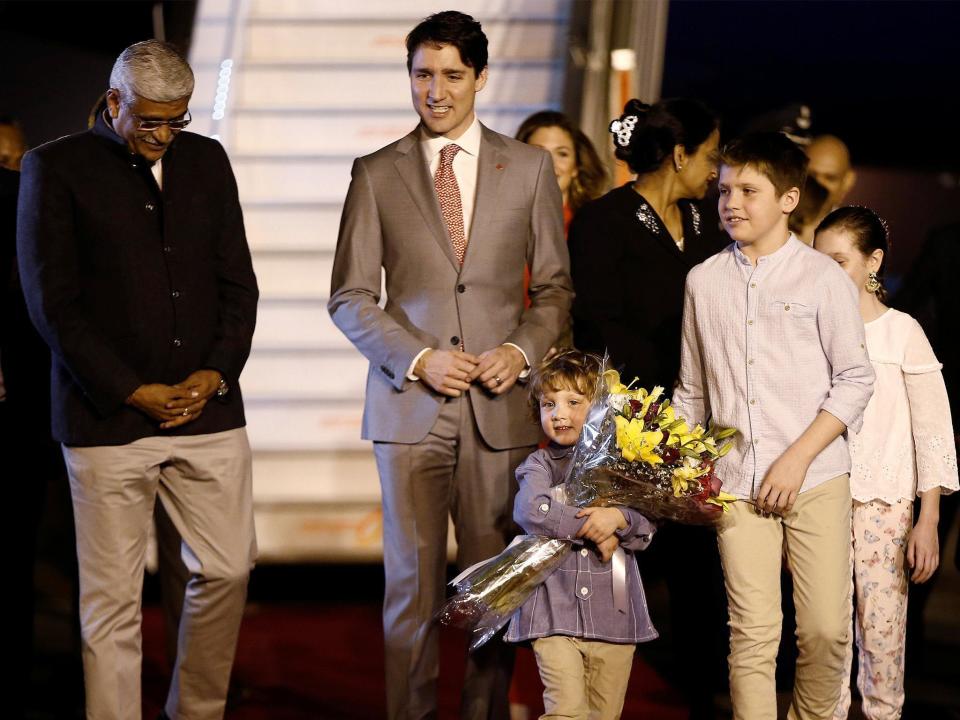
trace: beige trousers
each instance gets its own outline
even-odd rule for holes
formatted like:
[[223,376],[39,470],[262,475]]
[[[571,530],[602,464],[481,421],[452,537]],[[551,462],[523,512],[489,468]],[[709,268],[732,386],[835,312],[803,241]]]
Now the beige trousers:
[[800,495],[792,510],[784,516],[761,517],[752,505],[742,502],[735,503],[717,531],[728,599],[730,633],[729,673],[734,717],[738,720],[775,720],[777,716],[775,677],[775,666],[782,625],[780,581],[782,555],[785,550],[793,577],[796,613],[798,656],[793,700],[787,717],[791,720],[830,720],[839,698],[838,677],[842,675],[844,654],[851,627],[849,553],[851,501],[848,475],[840,476]]
[[64,447],[74,509],[80,578],[80,605],[87,720],[138,720],[141,716],[141,601],[147,537],[157,497],[182,539],[181,558],[190,575],[185,594],[178,638],[177,657],[165,709],[172,720],[212,720],[222,718],[238,632],[245,602],[247,581],[256,553],[253,521],[250,450],[244,428],[219,433],[195,436],[145,438],[123,446]]
[[545,712],[539,720],[618,720],[622,711],[636,646],[632,644],[621,644],[557,635],[533,640],[533,647],[544,688],[544,702]]

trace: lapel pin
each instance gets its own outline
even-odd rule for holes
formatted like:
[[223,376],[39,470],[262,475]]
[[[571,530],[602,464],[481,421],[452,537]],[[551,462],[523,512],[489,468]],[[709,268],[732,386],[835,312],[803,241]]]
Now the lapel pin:
[[506,167],[502,164],[499,163],[495,166],[497,170],[502,170]]

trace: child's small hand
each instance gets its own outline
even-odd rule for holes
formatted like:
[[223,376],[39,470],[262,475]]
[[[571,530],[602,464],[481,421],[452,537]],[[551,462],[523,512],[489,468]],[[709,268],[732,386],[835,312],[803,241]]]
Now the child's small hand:
[[597,550],[603,563],[609,562],[613,555],[616,551],[620,544],[619,539],[616,535],[612,535],[606,540],[596,544]]
[[598,545],[611,537],[616,530],[626,528],[628,523],[622,511],[615,507],[589,507],[581,509],[575,517],[583,517],[587,518],[577,533],[577,537],[589,540]]
[[939,565],[939,542],[936,523],[926,523],[921,520],[915,525],[908,538],[906,554],[906,561],[912,570],[911,577],[912,582],[919,584],[924,582],[931,578]]

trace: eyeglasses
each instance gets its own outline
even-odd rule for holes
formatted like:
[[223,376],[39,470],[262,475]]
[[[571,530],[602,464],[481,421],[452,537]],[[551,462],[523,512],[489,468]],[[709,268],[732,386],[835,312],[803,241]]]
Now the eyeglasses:
[[176,132],[182,130],[190,123],[192,119],[189,111],[187,111],[184,116],[179,119],[169,120],[144,119],[134,113],[130,114],[139,121],[137,128],[139,131],[152,132],[157,130],[164,125],[168,126],[171,131]]

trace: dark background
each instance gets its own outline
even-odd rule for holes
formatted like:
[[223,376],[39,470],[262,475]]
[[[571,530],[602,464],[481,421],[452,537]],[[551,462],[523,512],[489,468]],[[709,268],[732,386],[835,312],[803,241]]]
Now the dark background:
[[160,5],[163,9],[166,38],[186,53],[197,3],[193,0],[157,2],[138,0],[117,0],[110,2],[21,0],[0,2],[0,115],[12,115],[20,119],[30,147],[85,128],[88,115],[100,95],[106,91],[110,72],[116,58],[123,49],[132,43],[154,37],[153,6]]
[[856,164],[956,171],[960,168],[960,135],[957,131],[960,77],[960,3],[954,0],[864,1],[740,1],[673,0],[670,4],[663,96],[687,95],[704,99],[720,112],[726,127],[736,133],[753,117],[793,102],[804,102],[812,108],[815,133],[836,133],[849,144]]

